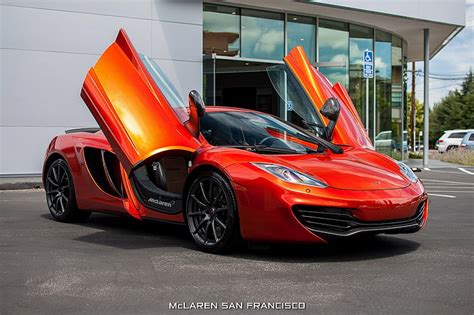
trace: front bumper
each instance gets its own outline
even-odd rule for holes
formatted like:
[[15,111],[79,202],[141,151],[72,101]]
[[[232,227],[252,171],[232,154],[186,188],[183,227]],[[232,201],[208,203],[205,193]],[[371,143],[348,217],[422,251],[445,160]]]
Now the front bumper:
[[227,170],[232,176],[232,184],[236,195],[239,213],[241,234],[244,239],[255,241],[318,243],[324,243],[329,239],[335,237],[347,237],[363,233],[409,233],[418,231],[425,224],[428,213],[428,205],[427,196],[420,181],[401,189],[363,191],[329,188],[319,188],[292,184],[281,181],[270,175],[240,164],[231,166]]
[[317,235],[323,236],[327,235],[339,237],[346,237],[358,234],[367,233],[387,233],[391,234],[400,233],[410,233],[418,231],[424,225],[424,212],[428,202],[425,201],[420,203],[414,216],[405,219],[378,221],[364,221],[358,220],[352,213],[354,209],[334,208],[322,207],[294,206],[293,209],[295,215],[301,224],[302,224],[309,230]]

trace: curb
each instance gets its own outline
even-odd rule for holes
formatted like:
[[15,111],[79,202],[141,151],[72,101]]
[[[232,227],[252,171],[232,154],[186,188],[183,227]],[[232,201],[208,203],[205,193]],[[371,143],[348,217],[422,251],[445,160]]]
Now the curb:
[[42,189],[43,185],[40,178],[32,180],[25,180],[21,178],[10,178],[6,179],[0,179],[0,191],[7,190],[14,190],[35,189]]

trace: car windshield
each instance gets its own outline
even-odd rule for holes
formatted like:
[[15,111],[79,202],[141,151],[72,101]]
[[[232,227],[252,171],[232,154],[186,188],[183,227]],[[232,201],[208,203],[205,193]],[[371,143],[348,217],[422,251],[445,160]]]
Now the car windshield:
[[235,147],[254,151],[262,153],[267,153],[282,154],[315,152],[318,148],[318,143],[314,136],[306,132],[298,127],[273,116],[266,114],[254,112],[236,111],[224,111],[207,113],[202,117],[201,124],[201,133],[210,144],[216,146],[222,146]]
[[288,120],[310,131],[318,136],[323,137],[325,133],[324,124],[319,114],[309,99],[305,91],[285,64],[267,67],[267,73],[275,90],[286,106],[288,113]]
[[140,58],[159,89],[182,123],[186,122],[189,118],[188,111],[184,101],[182,99],[176,88],[174,86],[154,60],[140,53]]

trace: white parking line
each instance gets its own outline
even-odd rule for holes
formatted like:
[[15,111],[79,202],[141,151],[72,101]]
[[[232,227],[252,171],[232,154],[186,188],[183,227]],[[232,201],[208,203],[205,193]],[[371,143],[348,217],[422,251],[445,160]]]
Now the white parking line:
[[448,191],[443,190],[439,191],[431,191],[436,193],[438,192],[442,192],[457,193],[468,193],[473,194],[473,191]]
[[[470,186],[466,186],[450,185],[446,185],[442,186],[438,185],[434,186],[430,185],[426,185],[424,186],[428,189],[440,188],[439,189],[471,189],[474,187]],[[474,193],[474,189],[472,192]]]
[[447,173],[456,174],[461,174],[460,172],[446,171],[442,170],[444,171],[436,170],[428,170],[431,172]]
[[474,175],[474,172],[469,171],[463,168],[458,168],[459,170],[465,173],[472,175]]
[[431,179],[421,179],[422,182],[431,182],[448,183],[458,184],[469,185],[474,185],[474,183],[466,182],[447,181]]
[[448,198],[456,198],[456,196],[448,195],[438,194],[428,193],[428,195],[433,196],[443,197]]

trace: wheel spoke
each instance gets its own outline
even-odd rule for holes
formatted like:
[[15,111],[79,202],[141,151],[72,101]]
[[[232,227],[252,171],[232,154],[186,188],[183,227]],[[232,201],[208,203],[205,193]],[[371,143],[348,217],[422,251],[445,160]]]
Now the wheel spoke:
[[203,207],[207,207],[207,205],[198,199],[195,195],[191,195],[191,199],[192,197],[199,205]]
[[59,213],[59,203],[60,195],[56,196],[54,201],[53,203],[53,207],[57,213],[58,211]]
[[217,213],[224,212],[222,211],[226,211],[229,209],[226,207],[222,207],[224,208],[218,208],[214,211]]
[[53,175],[55,182],[59,184],[59,180],[58,175],[56,168],[57,167],[53,167],[52,169],[53,173]]
[[214,236],[214,237],[216,244],[219,240],[219,238],[218,238],[215,226],[215,222],[213,219],[212,223],[211,223]]
[[205,193],[204,186],[203,188],[203,183],[201,182],[199,182],[200,188],[203,196],[206,202],[209,204],[210,202]]
[[61,207],[61,212],[62,214],[65,210],[65,209],[63,201],[62,194],[61,197],[59,199],[59,204]]
[[188,214],[188,216],[201,216],[206,214],[206,213],[205,211],[202,211],[198,212],[193,212]]
[[52,198],[51,203],[53,206],[54,204],[60,196],[60,193],[56,193],[58,194]]
[[47,178],[49,182],[53,185],[57,187],[60,185],[54,181],[51,177],[49,177]]
[[49,195],[51,194],[54,194],[59,192],[59,190],[55,189],[57,190],[52,190],[45,193]]
[[211,222],[209,219],[205,229],[205,234],[204,234],[206,239],[206,243],[207,242],[209,230],[210,224],[211,226]]
[[63,171],[62,175],[61,175],[59,183],[62,184],[65,179],[67,179],[66,173],[67,172]]
[[63,192],[62,197],[68,204],[69,200],[67,196],[66,198],[66,196]]
[[209,200],[211,204],[212,202],[212,194],[213,184],[212,180],[209,180]]
[[217,195],[213,200],[213,204],[217,204],[216,203],[221,196],[223,192],[223,190],[221,189],[219,189],[219,193]]
[[215,217],[215,221],[220,225],[222,225],[220,226],[224,229],[226,229],[226,226],[219,218]]
[[203,219],[197,226],[194,232],[192,233],[195,234],[199,232],[199,231],[202,227],[207,220],[208,222],[208,218],[207,217]]

